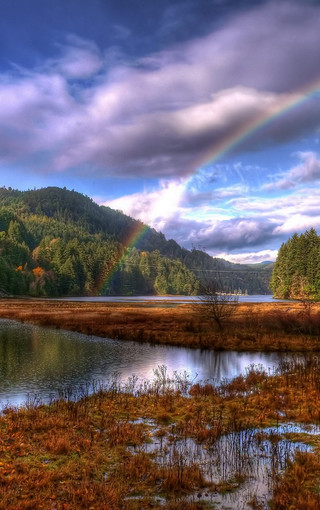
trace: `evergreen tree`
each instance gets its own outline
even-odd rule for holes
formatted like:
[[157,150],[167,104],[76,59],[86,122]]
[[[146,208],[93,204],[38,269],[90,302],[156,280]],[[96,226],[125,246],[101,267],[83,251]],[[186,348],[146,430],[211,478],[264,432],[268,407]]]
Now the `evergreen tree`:
[[279,251],[270,282],[270,286],[275,296],[279,298],[310,299],[319,299],[320,295],[320,239],[315,230],[312,228],[299,236],[295,233],[286,243],[283,243]]

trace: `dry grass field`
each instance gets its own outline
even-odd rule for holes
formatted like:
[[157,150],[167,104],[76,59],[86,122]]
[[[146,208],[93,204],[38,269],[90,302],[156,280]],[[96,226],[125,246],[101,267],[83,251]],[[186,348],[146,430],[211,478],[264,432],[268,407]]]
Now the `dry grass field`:
[[[320,368],[319,357],[312,352],[320,350],[320,308],[318,304],[294,303],[238,304],[221,329],[194,305],[161,303],[144,305],[25,299],[0,299],[0,317],[107,337],[215,349],[305,351],[306,358],[295,363],[284,363],[274,375],[251,367],[246,374],[219,386],[194,384],[182,378],[170,380],[165,367],[158,367],[156,380],[139,387],[133,377],[124,387],[114,380],[92,395],[73,402],[72,397],[45,405],[28,402],[23,408],[5,407],[0,415],[0,510],[142,510],[146,509],[193,510],[228,507],[238,510],[238,501],[245,499],[248,508],[255,510],[316,510],[320,508]],[[261,497],[261,472],[267,478],[268,494]],[[250,496],[242,492],[247,486],[250,490]]]
[[14,319],[44,326],[75,331],[87,334],[126,340],[176,345],[198,348],[255,351],[320,351],[320,304],[296,302],[290,303],[281,302],[273,303],[240,303],[236,305],[234,314],[225,322],[221,332],[214,321],[201,312],[201,306],[196,304],[173,304],[165,301],[155,304],[151,302],[143,304],[83,302],[35,299],[0,299],[0,317]]
[[[180,510],[220,509],[227,507],[232,509],[247,508],[258,510],[316,510],[320,508],[319,484],[320,480],[320,441],[319,428],[313,432],[312,425],[320,422],[320,363],[311,359],[283,367],[273,376],[251,368],[246,374],[219,386],[192,384],[182,380],[170,381],[164,367],[159,368],[157,381],[144,387],[128,386],[123,389],[112,383],[106,388],[76,402],[61,400],[48,405],[33,405],[31,401],[22,409],[6,408],[0,417],[0,510],[140,510],[153,509]],[[243,488],[256,480],[246,498],[248,506],[240,506]],[[268,481],[267,495],[261,496],[261,472],[263,468]],[[294,431],[294,423],[305,423],[305,431]],[[291,455],[284,444],[291,444]],[[297,448],[298,444],[306,446],[302,450]],[[289,423],[289,429],[282,428]]]

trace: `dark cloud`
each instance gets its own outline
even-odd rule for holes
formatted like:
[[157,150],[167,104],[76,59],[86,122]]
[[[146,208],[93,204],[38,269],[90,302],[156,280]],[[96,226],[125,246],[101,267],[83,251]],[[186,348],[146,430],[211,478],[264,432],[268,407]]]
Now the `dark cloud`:
[[281,234],[273,233],[278,224],[263,218],[234,218],[213,223],[190,220],[180,217],[176,217],[171,219],[165,224],[164,232],[168,238],[173,238],[182,245],[189,248],[193,245],[200,245],[211,253],[215,253],[218,251],[225,251],[230,253],[242,249],[251,249],[262,250],[279,241]]
[[208,238],[203,240],[208,249],[232,251],[241,248],[252,248],[252,247],[260,249],[270,245],[270,241],[275,239],[274,232],[276,224],[268,220],[255,218],[251,219],[245,218],[232,218],[232,219],[219,222],[219,224],[213,229]]
[[[320,6],[283,1],[261,4],[234,16],[229,13],[225,23],[204,36],[189,40],[157,53],[149,54],[130,65],[118,63],[112,67],[96,44],[71,35],[59,58],[51,59],[36,71],[20,71],[20,75],[2,76],[0,91],[3,104],[0,110],[0,128],[18,130],[21,136],[15,138],[16,151],[11,149],[10,130],[0,142],[0,152],[14,158],[16,154],[33,151],[36,162],[38,154],[48,152],[48,164],[42,167],[45,172],[81,171],[85,167],[90,166],[95,176],[117,176],[164,177],[189,175],[202,163],[233,146],[232,142],[277,111],[290,103],[288,93],[317,79],[320,50],[319,38]],[[292,111],[281,116],[237,145],[236,151],[258,150],[267,145],[294,139],[319,126],[320,102],[310,99]],[[195,3],[167,7],[167,23],[175,8],[191,13]],[[86,79],[83,85],[75,87],[75,80]],[[236,5],[231,2],[222,2],[225,8]],[[26,140],[32,139],[31,146],[23,141],[23,133]]]

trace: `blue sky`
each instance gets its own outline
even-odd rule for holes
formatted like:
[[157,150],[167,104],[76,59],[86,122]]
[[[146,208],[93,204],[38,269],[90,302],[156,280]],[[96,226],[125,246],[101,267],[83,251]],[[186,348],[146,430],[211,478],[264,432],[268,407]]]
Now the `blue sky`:
[[23,190],[48,186],[63,186],[86,194],[99,203],[109,205],[142,220],[188,248],[199,247],[214,255],[241,262],[273,260],[281,243],[296,231],[302,232],[311,227],[320,228],[320,1],[173,0],[157,2],[141,0],[12,0],[0,3],[0,167],[1,185]]

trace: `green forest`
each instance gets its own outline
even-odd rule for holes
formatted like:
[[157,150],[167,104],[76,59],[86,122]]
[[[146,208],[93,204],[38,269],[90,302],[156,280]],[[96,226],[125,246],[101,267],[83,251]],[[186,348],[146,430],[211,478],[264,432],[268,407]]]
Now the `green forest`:
[[279,298],[308,299],[320,300],[320,238],[314,228],[312,228],[304,233],[299,235],[296,233],[285,243],[281,245],[274,267],[270,284],[274,296]]
[[0,191],[0,293],[12,295],[47,296],[140,295],[167,294],[196,295],[199,291],[199,285],[202,280],[215,279],[223,291],[264,294],[270,292],[268,285],[273,264],[246,266],[215,258],[198,249],[187,250],[178,245],[174,240],[166,240],[164,235],[119,211],[94,203],[92,199],[74,191],[53,187],[21,192],[3,187]]

